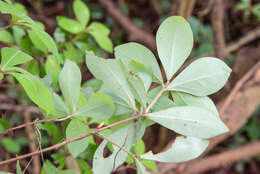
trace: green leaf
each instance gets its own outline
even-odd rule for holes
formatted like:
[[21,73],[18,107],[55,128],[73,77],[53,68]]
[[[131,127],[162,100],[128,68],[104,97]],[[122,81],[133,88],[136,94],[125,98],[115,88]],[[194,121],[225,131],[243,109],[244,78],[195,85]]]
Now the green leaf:
[[2,144],[7,151],[9,152],[16,153],[20,152],[21,148],[18,142],[15,141],[9,138],[3,138],[2,140]]
[[153,171],[158,173],[158,168],[155,161],[143,159],[142,158],[141,162],[143,165],[149,169],[151,169]]
[[76,172],[71,170],[60,170],[53,165],[49,160],[46,160],[42,168],[41,174],[76,174]]
[[[89,132],[88,129],[88,128],[84,123],[77,119],[72,119],[66,129],[66,139],[69,139],[77,137],[85,134]],[[89,143],[88,138],[87,136],[86,138],[76,141],[72,142],[67,145],[69,151],[74,158],[76,157],[86,149]]]
[[[93,167],[92,169],[94,174],[109,174],[113,171],[124,162],[128,154],[124,151],[120,149],[116,146],[112,145],[113,147],[113,151],[111,155],[105,158],[103,155],[104,148],[105,148],[108,142],[104,139],[103,141],[99,146],[94,155],[93,163]],[[134,126],[135,125],[131,124],[115,132],[108,136],[108,138],[112,141],[128,150],[130,149],[132,144],[133,144],[135,135],[134,130]]]
[[161,72],[158,64],[155,57],[151,51],[147,48],[140,44],[133,42],[129,42],[131,43],[124,44],[116,47],[115,50],[115,56],[117,59],[121,59],[127,68],[133,59],[134,60],[143,64],[146,65],[150,66],[152,68],[152,72],[155,78],[162,83],[163,83]]
[[97,92],[99,89],[100,91],[100,89],[102,85],[102,81],[94,78],[92,79],[91,79],[85,82],[83,86],[84,87],[90,87],[95,91],[93,92]]
[[146,93],[144,85],[142,79],[137,75],[130,75],[130,77],[128,79],[129,84],[132,90],[131,90],[133,94],[136,99],[142,106],[146,107],[147,101],[147,93]]
[[16,174],[22,174],[23,173],[20,166],[19,161],[20,160],[17,160],[16,169]]
[[114,104],[112,100],[108,95],[101,93],[96,93],[94,94],[88,98],[87,103],[72,115],[79,116],[86,116],[91,117],[97,119],[109,119],[113,114],[115,110],[115,108]]
[[185,93],[181,92],[177,92],[173,91],[172,94],[173,99],[175,104],[178,106],[195,106],[200,107],[204,109],[206,109],[212,112],[217,116],[219,115],[216,107],[213,101],[208,97],[207,96],[203,97],[199,97],[195,96]]
[[226,132],[229,130],[221,120],[212,112],[208,111],[208,110],[193,106],[182,106],[178,107],[174,107],[164,110],[152,113],[146,114],[147,117],[152,120],[160,124],[165,127],[185,136],[191,136],[201,138],[210,138]]
[[0,73],[0,79],[1,81],[4,77],[4,74],[2,73]]
[[49,73],[51,77],[54,84],[56,84],[57,83],[59,78],[59,74],[61,70],[60,64],[59,64],[57,59],[56,61],[56,58],[52,55],[48,56],[47,55],[47,59],[45,63],[45,70],[47,74]]
[[25,91],[31,100],[41,108],[45,110],[50,114],[54,113],[54,103],[51,95],[48,89],[40,80],[29,73],[23,74],[16,73],[12,73],[12,74],[19,82],[23,87]]
[[64,117],[69,115],[69,113],[68,109],[65,104],[63,100],[62,100],[60,96],[55,93],[54,92],[52,96],[53,98],[55,109],[54,114],[53,114],[55,118],[59,118]]
[[34,46],[39,50],[46,54],[48,51],[47,47],[43,41],[38,37],[37,33],[33,30],[28,30],[29,37]]
[[153,154],[151,151],[145,154],[141,155],[141,158],[158,161],[161,162],[172,162],[176,163],[178,162],[182,162],[194,159],[201,155],[206,149],[209,143],[209,141],[208,140],[204,140],[193,137],[188,137],[178,136],[175,141],[171,146],[170,148],[163,152],[157,154]]
[[137,174],[149,174],[151,173],[147,171],[143,165],[139,160],[136,160]]
[[57,20],[59,27],[60,27],[66,31],[74,34],[77,34],[83,31],[84,30],[84,26],[80,23],[72,19],[66,17],[60,16],[59,17],[58,15]]
[[0,41],[6,43],[13,43],[14,41],[13,37],[12,37],[11,33],[6,30],[1,30],[0,33]]
[[13,48],[11,48],[5,47],[1,49],[1,57],[2,55],[1,64],[1,69],[5,70],[6,69],[10,67],[24,63],[33,59],[31,56],[17,49]]
[[192,63],[185,69],[169,84],[168,89],[170,90],[186,92],[196,96],[204,96],[212,94],[216,92],[222,88],[225,84],[226,83],[231,72],[231,70],[224,62],[219,59],[215,58],[200,58]]
[[189,24],[183,17],[179,16],[172,16],[163,21],[158,30],[156,36],[156,40],[158,53],[166,74],[168,80],[172,78],[172,77],[182,65],[189,55],[192,49],[193,45],[193,36],[192,31]]
[[75,14],[76,17],[79,21],[84,27],[88,24],[90,17],[90,12],[88,8],[85,3],[80,0],[76,0],[75,2],[74,0],[73,6],[73,10]]
[[118,60],[111,59],[107,60],[100,58],[96,56],[91,53],[86,53],[86,63],[88,68],[94,76],[98,79],[103,81],[104,88],[108,90],[111,95],[116,96],[122,100],[129,106],[133,109],[136,109],[134,98],[132,93],[131,92],[129,85],[124,75],[124,70],[121,62]]
[[77,65],[73,62],[69,60],[66,60],[65,64],[59,76],[59,84],[66,103],[72,108],[73,112],[76,111],[76,110],[78,103],[80,92],[81,77],[81,73]]
[[101,48],[110,53],[114,52],[113,51],[113,44],[109,37],[108,36],[110,32],[110,30],[105,26],[101,23],[97,22],[92,22],[87,29],[88,29],[88,32],[93,36],[95,40]]
[[93,174],[93,173],[90,166],[89,165],[85,160],[81,159],[77,159],[77,162],[80,167],[80,170],[82,174]]

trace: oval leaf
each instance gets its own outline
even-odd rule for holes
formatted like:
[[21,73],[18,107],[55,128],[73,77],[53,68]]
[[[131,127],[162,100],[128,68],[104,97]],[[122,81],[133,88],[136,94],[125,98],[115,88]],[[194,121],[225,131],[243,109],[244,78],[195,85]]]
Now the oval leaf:
[[58,25],[63,29],[68,32],[75,34],[82,32],[84,30],[84,26],[80,23],[72,19],[66,17],[60,16],[58,16],[57,19]]
[[193,137],[188,137],[178,136],[174,142],[169,149],[164,152],[162,152],[157,154],[153,154],[151,151],[145,154],[141,155],[141,158],[145,159],[158,161],[161,162],[175,162],[173,163],[188,161],[196,158],[202,154],[206,149],[209,143],[209,141],[208,140],[204,140]]
[[224,86],[228,79],[231,72],[231,70],[224,62],[219,59],[215,58],[211,58],[207,57],[208,58],[201,58],[197,60],[192,63],[185,69],[169,84],[168,89],[171,90],[186,92],[196,96],[204,96],[212,94],[216,92],[222,88]]
[[66,103],[69,104],[73,111],[73,112],[76,111],[76,106],[77,108],[80,93],[81,75],[81,73],[77,65],[73,62],[69,60],[66,60],[65,64],[59,76],[59,84]]
[[219,117],[216,117],[214,113],[204,109],[198,107],[192,106],[182,106],[178,107],[174,107],[164,110],[153,113],[146,114],[146,116],[150,119],[162,125],[167,128],[172,130],[180,134],[187,136],[191,136],[201,138],[210,138],[226,132],[228,131],[228,129],[225,125],[220,119]]
[[84,3],[80,0],[76,0],[75,2],[74,0],[73,6],[73,10],[75,14],[76,17],[82,25],[83,26],[85,27],[89,21],[90,16],[90,12],[88,8],[85,3]]
[[14,41],[13,37],[9,31],[5,30],[0,30],[0,41],[6,43],[13,43]]
[[[83,135],[87,133],[88,133],[88,127],[81,121],[77,119],[72,119],[74,120],[71,120],[66,129],[66,139],[69,139]],[[69,151],[74,158],[76,157],[86,149],[88,145],[89,141],[88,142],[88,137],[85,138],[77,141],[72,142],[67,145]]]
[[82,107],[74,114],[72,115],[79,116],[84,116],[91,117],[97,119],[109,119],[113,114],[115,110],[115,108],[114,104],[112,100],[108,95],[101,93],[96,93],[89,97],[86,104]]
[[172,77],[182,65],[189,55],[192,49],[193,45],[193,36],[191,28],[189,24],[183,17],[177,16],[172,16],[163,21],[158,30],[156,36],[156,40],[158,53],[166,74],[167,78],[167,79],[171,79]]

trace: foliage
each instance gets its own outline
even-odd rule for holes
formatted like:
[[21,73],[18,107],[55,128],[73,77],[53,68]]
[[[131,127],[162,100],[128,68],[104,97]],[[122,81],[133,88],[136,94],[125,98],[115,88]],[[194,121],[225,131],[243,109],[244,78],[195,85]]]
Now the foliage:
[[[64,169],[66,164],[72,159],[79,168],[82,173],[90,172],[90,168],[86,160],[92,160],[92,170],[93,174],[108,174],[115,170],[125,162],[131,164],[135,163],[138,174],[149,174],[145,167],[155,171],[157,169],[154,161],[167,162],[181,162],[194,159],[203,153],[209,144],[208,138],[219,135],[229,130],[221,120],[214,104],[207,96],[219,91],[225,84],[231,72],[230,68],[223,62],[217,58],[207,57],[196,60],[180,73],[177,73],[191,52],[193,45],[193,35],[190,25],[184,18],[177,16],[169,17],[163,21],[157,32],[156,39],[158,54],[166,75],[166,82],[164,82],[162,73],[155,57],[149,49],[137,43],[129,43],[121,45],[115,48],[115,59],[104,59],[97,56],[94,51],[86,41],[90,34],[102,48],[109,52],[113,51],[112,43],[108,36],[110,32],[102,23],[92,22],[88,25],[90,18],[90,11],[82,1],[76,0],[73,5],[76,20],[61,16],[57,17],[59,27],[54,34],[55,40],[44,31],[44,26],[38,22],[33,21],[26,13],[25,9],[22,10],[9,1],[0,1],[0,12],[12,15],[12,33],[8,39],[4,38],[3,42],[14,40],[18,46],[10,48],[6,47],[1,50],[2,56],[0,70],[5,79],[11,77],[17,79],[13,83],[18,83],[23,86],[25,92],[32,102],[38,106],[42,114],[49,118],[59,119],[63,121],[60,128],[53,123],[37,124],[41,131],[46,130],[48,134],[57,140],[52,143],[58,143],[64,138],[70,143],[52,156],[58,168],[47,159],[41,173],[76,173],[70,169]],[[180,134],[168,150],[162,153],[154,154],[150,152],[145,152],[145,147],[142,141],[145,129],[155,123],[157,123]],[[82,84],[81,72],[79,67],[82,63],[84,54],[88,70],[93,74],[94,78]],[[9,152],[19,153],[18,149],[11,139],[4,138],[2,143]],[[94,134],[104,139],[100,144],[93,138]],[[27,65],[37,67],[23,69],[18,65]],[[47,59],[36,60],[31,57],[46,57]],[[151,89],[151,83],[156,83],[158,87]],[[40,65],[30,63],[39,61]],[[109,151],[108,156],[104,155],[105,151]],[[12,144],[11,150],[7,144]],[[1,129],[7,128],[1,125]]]
[[243,21],[247,23],[248,23],[250,18],[251,14],[255,16],[260,23],[260,3],[257,3],[253,5],[252,4],[251,0],[241,0],[235,7],[234,11],[236,12],[241,11],[243,12]]

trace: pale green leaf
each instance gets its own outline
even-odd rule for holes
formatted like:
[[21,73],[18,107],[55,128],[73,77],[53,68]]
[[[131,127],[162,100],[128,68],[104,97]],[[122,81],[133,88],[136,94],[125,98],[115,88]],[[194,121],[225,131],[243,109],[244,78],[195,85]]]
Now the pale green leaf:
[[132,92],[137,101],[141,103],[140,104],[145,107],[146,107],[147,101],[147,94],[145,90],[145,87],[141,78],[137,75],[130,75],[128,79],[129,84]]
[[153,154],[151,151],[145,154],[141,155],[141,158],[145,159],[158,161],[161,162],[170,162],[175,163],[188,161],[196,158],[202,154],[206,149],[209,143],[209,141],[207,140],[203,140],[198,138],[192,137],[188,137],[178,136],[173,143],[170,148],[163,152],[157,154]]
[[9,152],[16,153],[20,152],[21,148],[18,142],[12,139],[8,138],[2,138],[2,144],[5,149]]
[[115,50],[115,56],[117,59],[121,59],[127,68],[133,59],[134,60],[143,64],[146,65],[150,66],[152,68],[152,72],[155,78],[162,83],[163,82],[161,72],[158,64],[155,57],[151,51],[147,48],[140,44],[134,42],[130,42],[116,47]]
[[[77,119],[72,119],[66,129],[66,139],[69,139],[77,137],[85,134],[88,133],[88,127],[81,121]],[[67,145],[69,151],[74,158],[76,157],[86,149],[89,143],[88,138],[87,136],[86,138],[76,141],[72,142]]]
[[189,94],[186,93],[173,91],[172,94],[173,99],[177,106],[187,106],[185,105],[191,106],[195,106],[200,107],[204,109],[206,109],[212,112],[217,116],[219,115],[216,107],[213,101],[208,97],[207,96],[203,97],[199,97]]
[[73,10],[75,14],[76,17],[79,21],[84,27],[88,24],[90,17],[90,12],[88,8],[85,3],[84,3],[80,0],[75,0],[73,4]]
[[160,124],[165,127],[185,136],[191,136],[201,138],[210,138],[219,135],[228,131],[229,130],[221,120],[212,112],[198,107],[192,106],[181,106],[179,107],[174,107],[164,110],[152,113],[150,113],[146,114],[147,117],[152,120]]
[[147,171],[143,165],[139,160],[134,161],[136,162],[137,172],[137,174],[149,174],[151,173]]
[[10,32],[6,30],[0,30],[0,42],[7,43],[13,43],[14,41],[14,40]]
[[11,48],[5,47],[1,49],[1,57],[2,55],[1,62],[1,69],[5,69],[10,67],[24,63],[33,59],[31,56],[15,48]]
[[113,102],[111,98],[107,95],[103,93],[96,93],[89,97],[86,103],[83,107],[79,108],[80,109],[73,114],[73,115],[78,116],[84,116],[91,117],[97,119],[109,119],[113,114],[115,110],[115,107]]
[[61,69],[60,65],[56,59],[53,55],[49,55],[51,56],[47,56],[47,59],[45,63],[45,70],[48,75],[49,73],[54,84],[56,84],[57,83],[59,78],[59,74],[61,70]]
[[59,118],[64,117],[69,115],[69,113],[68,109],[65,104],[61,97],[55,93],[54,92],[52,96],[53,98],[55,109],[54,114],[53,114],[55,118]]
[[[93,165],[93,169],[92,169],[94,174],[109,174],[113,171],[124,162],[127,157],[127,153],[116,146],[112,145],[113,147],[113,151],[111,155],[105,158],[103,155],[104,148],[105,148],[108,142],[104,139],[103,141],[99,146],[96,151],[94,155]],[[124,147],[124,148],[129,150],[134,141],[134,126],[135,125],[131,124],[115,132],[108,136],[109,139],[119,145]]]
[[23,174],[23,173],[20,166],[19,160],[17,160],[16,167],[16,174]]
[[76,111],[76,110],[78,103],[80,92],[81,78],[81,74],[80,70],[77,65],[73,62],[69,60],[66,60],[65,64],[59,76],[59,84],[66,103],[72,108],[73,112]]
[[31,100],[41,108],[47,111],[47,112],[51,114],[54,113],[54,103],[51,95],[48,89],[40,80],[29,73],[23,74],[15,73],[11,74],[16,78],[23,87],[25,91]]
[[156,40],[158,53],[163,66],[166,73],[167,79],[171,79],[172,77],[182,65],[189,55],[192,49],[193,45],[193,36],[192,31],[189,24],[183,17],[179,16],[172,16],[163,21],[158,30],[156,36]]
[[224,62],[219,59],[215,58],[200,58],[192,63],[185,69],[169,84],[168,89],[170,90],[186,92],[196,96],[204,96],[212,94],[216,92],[222,88],[224,86],[228,79],[231,72],[231,70]]
[[117,96],[121,99],[129,106],[133,109],[136,109],[134,98],[132,93],[131,92],[129,85],[124,75],[124,72],[122,64],[119,60],[110,59],[108,60],[103,59],[96,56],[91,53],[87,53],[86,56],[86,63],[88,68],[94,76],[98,79],[103,81],[104,86],[112,95]]
[[60,27],[66,31],[74,34],[77,34],[83,31],[84,30],[84,26],[80,23],[72,19],[66,17],[60,16],[59,17],[58,15],[57,20],[59,27]]

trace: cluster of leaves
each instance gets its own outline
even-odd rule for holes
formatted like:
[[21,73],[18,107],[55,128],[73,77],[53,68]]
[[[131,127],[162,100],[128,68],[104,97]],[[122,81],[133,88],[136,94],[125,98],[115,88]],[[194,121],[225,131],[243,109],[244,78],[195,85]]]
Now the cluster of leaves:
[[[96,129],[93,124],[108,125],[119,121],[130,120],[101,132],[106,138],[99,144],[90,136],[70,143],[63,149],[63,153],[55,153],[52,157],[59,166],[56,167],[47,159],[41,173],[75,173],[75,171],[63,170],[65,163],[72,161],[77,165],[81,173],[109,174],[125,162],[131,164],[135,163],[138,174],[149,174],[145,167],[156,170],[154,161],[167,162],[182,162],[196,158],[206,149],[209,143],[207,139],[229,131],[220,118],[215,105],[207,95],[213,94],[222,88],[230,75],[231,70],[225,63],[218,59],[209,57],[199,59],[193,62],[173,79],[176,74],[191,52],[193,45],[193,37],[190,25],[184,18],[176,16],[170,17],[163,21],[157,32],[156,39],[158,54],[166,75],[166,82],[164,83],[161,71],[154,55],[149,49],[137,43],[128,43],[115,47],[115,59],[104,59],[97,56],[86,46],[81,48],[87,51],[85,60],[87,67],[94,76],[94,78],[82,84],[81,73],[73,53],[66,56],[66,53],[60,54],[58,50],[59,45],[44,31],[42,26],[35,22],[14,4],[7,0],[6,2],[0,1],[0,12],[12,15],[13,20],[16,19],[16,24],[26,26],[48,51],[43,53],[48,54],[45,66],[49,63],[50,69],[46,68],[44,79],[34,75],[27,68],[27,71],[17,66],[29,62],[37,62],[28,54],[17,48],[4,48],[0,51],[2,57],[0,67],[2,75],[8,75],[15,78],[23,87],[29,98],[40,108],[42,113],[49,118],[68,118],[62,125],[62,131],[65,135],[59,135],[55,143],[64,138],[69,139],[86,134]],[[58,23],[61,28],[73,34],[84,35],[88,33],[103,47],[100,41],[107,40],[109,32],[103,25],[92,22],[86,29],[89,19],[89,11],[80,0],[76,0],[73,7],[77,20],[73,20],[65,17],[57,17]],[[146,128],[157,123],[181,135],[177,137],[175,141],[167,151],[156,154],[150,152],[146,153],[142,139]],[[49,125],[44,124],[38,125],[39,129],[51,132],[54,124]],[[93,166],[91,170],[86,160],[92,160]],[[110,152],[108,156],[104,155],[107,148]],[[152,83],[158,84],[155,88],[151,89]],[[53,64],[63,68],[52,67]],[[65,155],[68,150],[71,156]],[[62,95],[58,95],[60,91]]]
[[252,4],[251,0],[241,0],[235,7],[234,11],[236,12],[241,11],[243,12],[243,21],[246,23],[248,23],[249,19],[251,14],[255,16],[255,18],[256,16],[258,20],[260,23],[260,3],[257,3],[253,5]]

